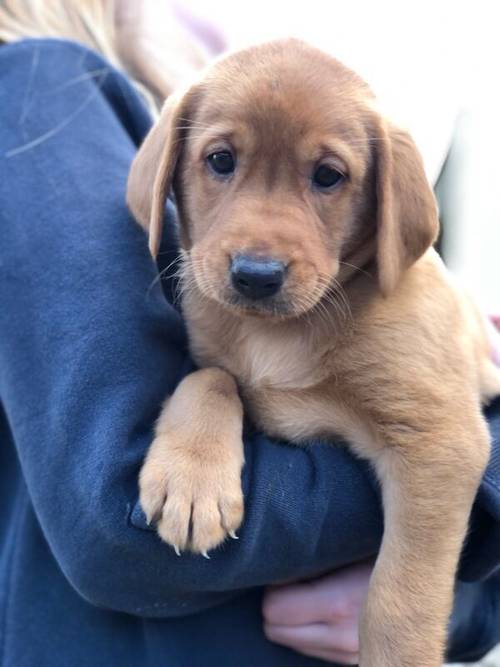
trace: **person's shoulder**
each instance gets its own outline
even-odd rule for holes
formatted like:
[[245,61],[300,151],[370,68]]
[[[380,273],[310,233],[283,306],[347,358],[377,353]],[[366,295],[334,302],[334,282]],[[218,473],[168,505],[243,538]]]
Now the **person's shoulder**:
[[59,130],[71,125],[72,136],[76,136],[74,120],[91,122],[89,114],[97,121],[98,107],[112,114],[121,124],[135,145],[140,144],[151,125],[151,117],[145,100],[132,81],[101,54],[75,41],[55,38],[28,38],[0,46],[0,107],[2,111],[2,123],[0,127],[0,157],[14,157],[37,145],[43,140],[60,134]]
[[75,41],[53,38],[28,38],[0,45],[0,87],[4,95],[10,96],[18,90],[21,97],[30,96],[35,89],[47,95],[59,90],[59,86],[67,87],[73,83],[98,81],[102,73],[105,77],[112,71],[121,76],[100,54]]
[[56,56],[62,56],[66,58],[76,59],[83,64],[97,61],[103,64],[109,65],[100,54],[78,42],[67,39],[51,37],[41,37],[39,38],[26,38],[12,42],[2,44],[0,48],[0,60],[13,59],[17,60],[25,58],[29,58],[33,68],[37,63],[37,59],[43,53],[52,54]]

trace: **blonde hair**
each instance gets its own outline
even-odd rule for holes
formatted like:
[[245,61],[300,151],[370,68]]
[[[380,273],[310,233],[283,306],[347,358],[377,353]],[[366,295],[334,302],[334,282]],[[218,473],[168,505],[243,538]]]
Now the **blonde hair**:
[[45,37],[64,38],[76,41],[98,52],[113,65],[128,74],[144,94],[153,114],[160,107],[164,100],[183,80],[205,65],[207,57],[202,48],[174,18],[173,13],[169,25],[162,26],[161,39],[149,29],[146,15],[148,7],[145,0],[133,0],[127,4],[118,0],[0,0],[0,42],[11,42],[30,37]]

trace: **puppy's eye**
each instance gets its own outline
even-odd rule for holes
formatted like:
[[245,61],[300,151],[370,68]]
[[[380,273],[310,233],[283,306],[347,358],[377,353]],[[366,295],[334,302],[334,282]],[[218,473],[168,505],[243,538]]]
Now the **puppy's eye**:
[[324,189],[331,189],[333,188],[345,179],[344,175],[340,172],[327,164],[323,164],[318,166],[314,172],[312,179],[313,183],[317,188]]
[[235,168],[235,161],[231,152],[227,150],[215,152],[207,156],[206,161],[212,171],[219,175],[227,176],[234,172]]

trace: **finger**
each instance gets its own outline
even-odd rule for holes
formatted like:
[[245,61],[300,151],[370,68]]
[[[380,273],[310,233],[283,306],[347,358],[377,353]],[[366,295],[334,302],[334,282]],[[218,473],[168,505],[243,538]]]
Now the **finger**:
[[320,622],[332,622],[347,616],[357,617],[367,590],[372,565],[365,563],[361,563],[338,571],[332,574],[313,581],[286,585],[275,588],[268,589],[263,599],[263,612],[264,618],[267,622],[279,625],[304,625]]
[[307,650],[347,653],[353,655],[358,653],[359,645],[357,626],[351,623],[336,625],[329,625],[320,623],[298,626],[277,625],[265,623],[264,630],[266,637],[276,643],[282,644],[303,652]]
[[263,601],[263,615],[266,622],[279,625],[301,625],[323,621],[319,596],[322,600],[321,591],[314,590],[312,582],[298,584],[291,584],[281,587],[266,590]]

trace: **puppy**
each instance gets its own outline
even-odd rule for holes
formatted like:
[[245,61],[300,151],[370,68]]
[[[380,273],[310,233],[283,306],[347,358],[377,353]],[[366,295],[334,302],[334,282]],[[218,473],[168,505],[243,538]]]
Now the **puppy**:
[[290,39],[249,49],[224,58],[183,95],[169,99],[133,163],[128,187],[128,204],[140,224],[149,230],[152,256],[157,255],[166,197],[173,186],[179,211],[179,232],[183,255],[183,304],[193,357],[201,369],[187,376],[164,405],[140,478],[140,500],[149,520],[157,520],[158,534],[173,547],[206,554],[240,526],[244,513],[240,477],[243,461],[242,428],[243,405],[255,423],[268,434],[297,443],[310,438],[344,438],[357,454],[371,461],[381,483],[386,528],[361,623],[361,666],[366,667],[439,667],[442,661],[456,569],[471,506],[488,458],[490,442],[480,405],[500,392],[500,374],[493,365],[483,323],[466,297],[457,290],[432,247],[438,232],[437,206],[412,139],[378,115],[369,87],[354,73],[324,53]]

